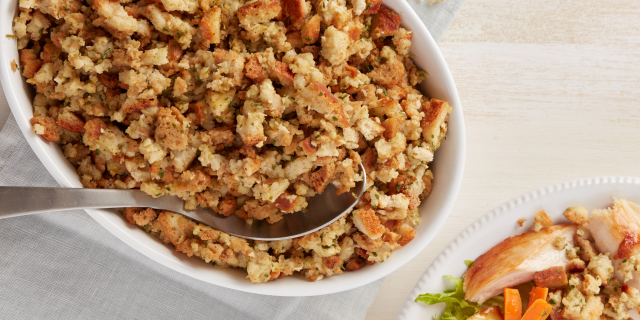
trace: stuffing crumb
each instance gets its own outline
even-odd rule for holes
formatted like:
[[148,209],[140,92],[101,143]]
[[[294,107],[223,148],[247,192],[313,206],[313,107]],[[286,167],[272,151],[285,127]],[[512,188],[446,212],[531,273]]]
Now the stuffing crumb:
[[555,240],[554,244],[556,248],[556,249],[560,250],[564,249],[567,245],[567,241],[566,238],[562,237],[557,237]]
[[552,225],[552,223],[550,219],[544,210],[540,210],[542,211],[537,212],[534,217],[534,225],[532,226],[532,230],[537,232],[544,228],[548,227]]
[[604,283],[608,282],[614,275],[614,268],[611,261],[607,255],[599,254],[592,258],[589,263],[587,267],[588,270],[599,277],[602,281]]
[[[384,261],[417,236],[415,227],[421,220],[417,206],[431,193],[434,176],[429,166],[446,134],[451,105],[444,101],[427,98],[417,88],[426,75],[411,62],[411,31],[400,27],[401,17],[378,0],[327,0],[322,5],[300,0],[258,0],[231,2],[188,0],[86,0],[54,2],[26,0],[19,3],[19,14],[13,19],[13,30],[18,38],[19,61],[11,61],[12,70],[20,72],[35,89],[32,131],[47,141],[60,144],[65,157],[74,165],[84,188],[138,189],[153,197],[178,196],[188,210],[202,208],[223,216],[236,215],[250,224],[260,219],[275,225],[292,213],[307,210],[310,198],[321,192],[347,193],[367,174],[367,193],[350,213],[319,231],[295,239],[266,242],[236,238],[172,212],[142,208],[126,208],[122,213],[126,220],[187,255],[221,267],[243,268],[252,283],[270,282],[298,272],[311,282]],[[367,165],[366,173],[360,172],[359,163]]]
[[564,211],[563,215],[570,221],[581,225],[587,223],[589,220],[589,215],[587,210],[583,207],[569,207]]
[[519,227],[523,227],[525,222],[528,220],[524,218],[521,218],[517,220],[518,225]]

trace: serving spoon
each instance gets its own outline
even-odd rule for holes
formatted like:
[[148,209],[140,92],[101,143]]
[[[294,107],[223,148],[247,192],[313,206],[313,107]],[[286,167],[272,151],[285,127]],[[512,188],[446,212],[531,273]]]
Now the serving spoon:
[[[115,208],[132,207],[144,207],[175,212],[183,215],[226,233],[243,238],[268,241],[298,237],[318,230],[332,223],[351,210],[363,195],[366,184],[366,174],[362,174],[363,180],[358,182],[350,191],[337,196],[335,186],[329,184],[323,193],[308,199],[307,212],[299,212],[283,215],[283,219],[271,225],[265,220],[254,220],[250,225],[243,219],[234,214],[227,217],[206,209],[184,210],[184,201],[175,196],[166,196],[158,198],[154,198],[139,190],[95,189],[73,188],[23,187],[12,187],[0,186],[0,219],[25,215],[55,211],[82,209]],[[359,164],[361,172],[365,173],[363,165]]]

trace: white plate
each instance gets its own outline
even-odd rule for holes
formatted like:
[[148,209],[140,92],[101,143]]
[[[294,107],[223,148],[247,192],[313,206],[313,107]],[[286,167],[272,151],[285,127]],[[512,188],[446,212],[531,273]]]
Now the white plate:
[[[126,223],[120,215],[108,210],[87,210],[88,214],[114,235],[144,255],[167,267],[197,279],[229,288],[260,294],[287,296],[304,296],[328,294],[356,288],[377,280],[396,270],[420,253],[439,231],[449,215],[459,190],[464,166],[465,150],[465,132],[461,106],[454,82],[437,45],[417,15],[404,0],[390,0],[383,3],[398,13],[403,18],[403,26],[414,33],[412,51],[416,56],[414,61],[419,68],[427,71],[431,75],[422,83],[422,91],[435,98],[447,101],[454,107],[449,123],[447,138],[437,152],[433,166],[435,178],[432,195],[419,208],[423,221],[417,229],[417,237],[406,246],[394,252],[393,256],[384,263],[366,267],[356,272],[349,272],[313,283],[305,281],[301,276],[291,277],[256,285],[247,280],[245,270],[219,268],[177,252],[135,227]],[[47,143],[33,133],[29,121],[32,116],[32,106],[33,88],[25,83],[18,72],[12,72],[10,66],[11,60],[19,61],[15,39],[6,38],[5,34],[12,34],[11,25],[17,9],[17,0],[0,0],[0,32],[2,44],[0,48],[0,79],[13,114],[20,128],[37,156],[62,187],[81,187],[76,171],[63,156],[58,145]]]
[[[554,224],[569,222],[561,215],[568,206],[583,206],[589,211],[599,208],[604,208],[612,205],[612,197],[623,198],[636,203],[640,203],[640,178],[620,177],[603,177],[601,178],[587,178],[560,183],[536,190],[513,199],[501,205],[484,215],[462,231],[437,257],[427,269],[411,292],[398,316],[399,320],[412,319],[432,319],[434,315],[439,317],[444,309],[444,304],[429,306],[423,303],[414,302],[415,298],[421,293],[439,293],[448,288],[452,288],[453,284],[442,276],[451,275],[455,277],[461,277],[467,268],[463,260],[474,260],[482,254],[508,237],[517,235],[530,230],[533,222],[533,216],[538,211],[544,209],[551,218]],[[518,227],[517,222],[521,217],[528,220],[523,227]]]

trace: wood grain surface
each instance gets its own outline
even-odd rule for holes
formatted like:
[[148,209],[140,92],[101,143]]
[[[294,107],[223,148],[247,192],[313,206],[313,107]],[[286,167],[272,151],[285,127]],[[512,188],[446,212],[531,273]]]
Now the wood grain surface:
[[431,262],[462,229],[491,209],[516,196],[550,184],[581,177],[610,175],[640,176],[640,75],[640,0],[611,1],[579,0],[554,1],[496,0],[467,0],[439,45],[454,77],[460,94],[467,130],[467,151],[465,172],[459,196],[448,221],[432,243],[415,259],[386,278],[368,314],[367,319],[394,319],[416,282]]

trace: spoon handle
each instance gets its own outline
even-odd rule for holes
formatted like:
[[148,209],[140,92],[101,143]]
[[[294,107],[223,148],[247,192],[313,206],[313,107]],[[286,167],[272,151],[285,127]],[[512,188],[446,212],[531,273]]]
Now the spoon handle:
[[0,186],[0,219],[38,213],[66,210],[100,208],[139,207],[149,203],[154,199],[143,192],[136,190],[119,190],[97,189],[73,188],[29,187],[14,187]]

